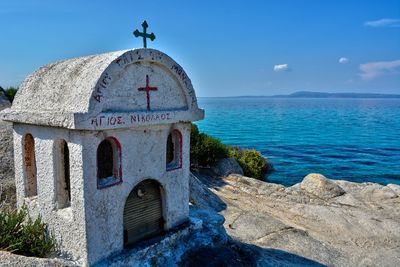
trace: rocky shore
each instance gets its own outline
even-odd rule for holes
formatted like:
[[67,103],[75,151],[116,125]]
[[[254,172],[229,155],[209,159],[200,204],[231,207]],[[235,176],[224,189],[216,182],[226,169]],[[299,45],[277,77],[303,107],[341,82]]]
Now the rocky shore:
[[206,187],[210,192],[197,195],[192,201],[205,208],[218,210],[225,218],[224,226],[231,237],[243,243],[255,245],[266,250],[264,254],[260,254],[258,262],[268,262],[268,257],[271,249],[288,253],[293,256],[299,256],[310,260],[317,264],[332,266],[400,266],[400,185],[390,185],[384,186],[372,183],[355,183],[344,181],[330,180],[319,174],[310,174],[300,183],[290,187],[264,182],[237,174],[233,174],[223,177],[214,175],[210,170],[202,173],[197,173],[192,179],[192,188],[196,183],[199,188],[191,190],[198,192],[204,192]]

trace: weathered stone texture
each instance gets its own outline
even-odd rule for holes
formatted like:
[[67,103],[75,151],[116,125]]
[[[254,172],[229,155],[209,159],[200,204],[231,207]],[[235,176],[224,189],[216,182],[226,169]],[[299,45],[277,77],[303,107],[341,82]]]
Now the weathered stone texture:
[[209,209],[213,210],[220,211],[226,208],[226,205],[211,191],[194,175],[190,172],[189,183],[189,192],[190,197],[189,199],[192,204],[202,209]]
[[0,266],[3,267],[21,266],[28,267],[75,267],[80,266],[73,262],[67,261],[57,258],[43,258],[29,257],[18,255],[3,251],[0,251]]
[[[127,128],[141,125],[174,123],[182,121],[198,120],[204,118],[204,112],[198,108],[196,96],[191,81],[181,66],[164,53],[153,49],[135,49],[71,59],[52,63],[42,67],[31,75],[22,83],[18,92],[15,97],[12,108],[0,114],[4,120],[38,125],[62,127],[73,129],[100,129]],[[150,85],[160,88],[155,91],[151,91],[151,112],[147,113],[147,101],[146,92],[138,90],[146,85],[148,76]]]
[[100,76],[113,61],[127,51],[114,52],[65,60],[60,61],[48,64],[40,68],[25,79],[15,97],[12,109],[15,110],[33,113],[45,113],[54,112],[58,113],[73,112],[88,112],[91,96]]
[[338,185],[332,181],[320,174],[311,173],[304,178],[300,185],[300,188],[314,195],[323,199],[327,199],[340,196],[341,195],[345,194],[345,191]]
[[218,175],[223,176],[227,176],[230,174],[237,174],[244,175],[243,170],[238,163],[234,158],[226,158],[219,160],[212,168],[212,170]]
[[313,189],[308,191],[302,188],[301,184],[286,188],[282,186],[238,175],[232,175],[219,179],[209,178],[208,187],[227,204],[227,208],[222,212],[226,220],[224,225],[229,235],[244,243],[250,243],[261,247],[260,258],[266,259],[271,256],[269,249],[274,249],[295,255],[301,256],[321,264],[331,266],[400,266],[400,196],[399,192],[400,186],[396,185],[385,186],[372,183],[353,183],[345,181],[337,181],[323,178],[322,187],[320,183],[322,177],[318,175],[314,181],[317,185],[310,185],[313,179],[307,178],[307,188]]
[[[15,205],[15,192],[14,169],[13,148],[13,144],[12,125],[11,123],[0,120],[0,202],[5,200],[7,204],[13,206]],[[1,89],[0,92],[0,111],[11,106],[10,102]]]

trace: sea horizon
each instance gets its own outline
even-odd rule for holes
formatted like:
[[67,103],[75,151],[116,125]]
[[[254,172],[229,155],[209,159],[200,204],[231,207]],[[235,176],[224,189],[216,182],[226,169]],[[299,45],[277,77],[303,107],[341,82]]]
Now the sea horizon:
[[260,97],[267,98],[400,98],[400,94],[388,93],[364,92],[360,93],[352,92],[332,92],[310,91],[295,91],[289,94],[269,95],[243,95],[221,96],[197,96],[200,98],[256,98]]
[[225,144],[245,148],[258,150],[272,163],[275,169],[272,173],[266,175],[266,181],[282,184],[288,186],[298,183],[309,173],[320,173],[331,179],[337,179],[355,182],[374,182],[382,184],[387,184],[391,183],[400,184],[400,167],[396,163],[400,162],[400,141],[397,136],[400,131],[400,99],[394,98],[260,98],[234,97],[199,97],[199,106],[206,110],[205,119],[196,123],[201,131],[218,138]]

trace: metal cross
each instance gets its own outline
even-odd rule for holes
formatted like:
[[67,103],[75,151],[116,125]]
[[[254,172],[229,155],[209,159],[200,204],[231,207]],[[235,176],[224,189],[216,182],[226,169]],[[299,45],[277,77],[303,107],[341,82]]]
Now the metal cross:
[[139,31],[137,28],[133,33],[135,37],[143,37],[143,44],[144,48],[147,48],[147,40],[145,39],[149,38],[152,41],[157,37],[153,34],[155,33],[148,34],[146,30],[147,30],[148,26],[146,20],[141,24],[143,28],[143,32],[139,32]]
[[150,91],[156,91],[158,90],[157,87],[150,87],[149,84],[149,77],[150,76],[146,75],[146,85],[147,86],[138,88],[138,91],[144,91],[146,92],[147,102],[147,109],[149,112],[150,108]]

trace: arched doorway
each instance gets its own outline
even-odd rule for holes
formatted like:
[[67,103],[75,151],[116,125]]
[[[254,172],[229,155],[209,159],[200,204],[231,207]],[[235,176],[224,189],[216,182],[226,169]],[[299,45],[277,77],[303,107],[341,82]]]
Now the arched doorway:
[[127,199],[125,204],[123,217],[124,229],[124,247],[131,245],[138,241],[160,234],[164,228],[164,223],[162,201],[162,187],[157,181],[148,179],[141,182],[132,190]]

